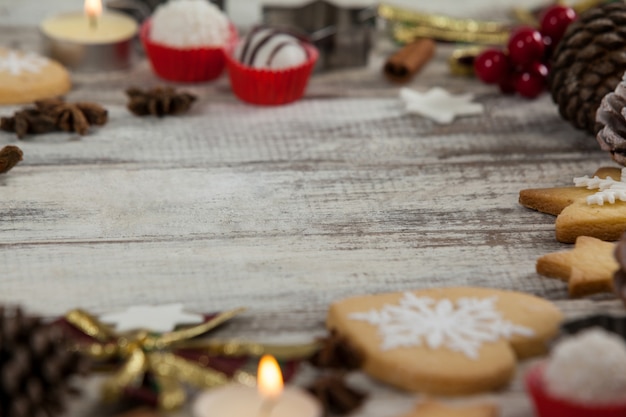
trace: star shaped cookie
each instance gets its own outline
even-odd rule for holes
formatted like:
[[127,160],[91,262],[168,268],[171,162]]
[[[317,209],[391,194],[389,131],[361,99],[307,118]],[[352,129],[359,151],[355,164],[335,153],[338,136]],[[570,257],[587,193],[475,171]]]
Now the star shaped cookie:
[[432,400],[429,400],[419,403],[414,410],[408,414],[401,416],[404,417],[496,417],[498,414],[498,409],[495,405],[489,404],[481,404],[461,406],[448,406]]
[[[563,187],[521,190],[519,198],[519,203],[528,208],[557,216],[556,223],[556,238],[559,242],[568,243],[574,243],[579,236],[590,236],[606,241],[617,241],[626,229],[626,202],[618,200],[613,203],[599,204],[589,204],[588,198],[598,194],[598,189],[589,189],[585,187],[569,186],[571,187]],[[599,179],[611,178],[618,182],[622,175],[619,168],[601,168],[593,175]]]
[[406,103],[406,110],[410,113],[415,113],[431,119],[440,124],[447,124],[451,122],[458,116],[466,116],[482,114],[484,109],[482,104],[472,102],[474,95],[470,94],[452,95],[447,91],[439,87],[434,87],[424,93],[419,92],[406,88],[400,89],[400,98]]
[[615,244],[586,236],[579,236],[576,240],[574,249],[547,254],[538,259],[536,266],[537,273],[541,275],[562,280],[568,282],[569,294],[573,297],[579,297],[604,292],[613,292],[612,282],[614,273],[620,268],[614,256]]

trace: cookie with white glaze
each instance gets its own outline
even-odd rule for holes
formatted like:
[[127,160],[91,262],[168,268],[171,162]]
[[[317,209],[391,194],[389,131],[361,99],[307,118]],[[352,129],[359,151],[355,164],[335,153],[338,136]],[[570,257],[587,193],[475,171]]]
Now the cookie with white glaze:
[[330,307],[326,325],[348,339],[366,357],[362,369],[374,378],[406,390],[443,395],[469,394],[501,388],[509,382],[515,371],[517,359],[545,353],[547,342],[557,333],[562,313],[549,301],[523,293],[483,288],[455,287],[355,297],[335,302]]

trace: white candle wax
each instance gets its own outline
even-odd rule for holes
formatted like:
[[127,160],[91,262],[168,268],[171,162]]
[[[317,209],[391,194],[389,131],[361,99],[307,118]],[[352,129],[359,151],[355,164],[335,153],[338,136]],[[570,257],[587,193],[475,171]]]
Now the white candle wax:
[[41,23],[41,31],[50,38],[84,44],[104,44],[117,42],[130,39],[137,33],[138,25],[133,19],[120,13],[110,12],[104,13],[96,18],[96,25],[92,26],[88,16],[81,12],[58,15],[48,18]]
[[303,390],[295,387],[288,387],[280,394],[267,414],[262,415],[261,410],[267,400],[255,388],[232,384],[204,392],[198,397],[193,406],[194,417],[322,417],[321,405],[309,394]]

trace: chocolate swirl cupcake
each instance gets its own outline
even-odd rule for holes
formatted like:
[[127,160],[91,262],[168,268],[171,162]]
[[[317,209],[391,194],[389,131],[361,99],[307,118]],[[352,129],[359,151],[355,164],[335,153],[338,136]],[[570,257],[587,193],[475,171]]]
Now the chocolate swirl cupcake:
[[316,48],[304,38],[291,31],[262,26],[253,29],[236,47],[233,52],[226,54],[229,75],[232,90],[238,98],[248,103],[264,105],[275,105],[286,104],[299,99],[304,93],[310,76],[319,54]]
[[626,306],[626,234],[625,232],[617,244],[614,253],[616,259],[619,265],[620,269],[614,273],[614,282],[613,284],[615,292],[618,296],[624,303]]
[[279,69],[294,67],[306,62],[308,58],[308,52],[304,45],[305,39],[294,32],[288,30],[261,26],[253,28],[236,50],[236,57],[243,65],[254,68]]
[[602,150],[610,152],[613,159],[620,164],[626,166],[626,80],[623,79],[617,87],[614,92],[608,94],[603,98],[596,114],[596,122],[601,129],[597,135],[597,140]]

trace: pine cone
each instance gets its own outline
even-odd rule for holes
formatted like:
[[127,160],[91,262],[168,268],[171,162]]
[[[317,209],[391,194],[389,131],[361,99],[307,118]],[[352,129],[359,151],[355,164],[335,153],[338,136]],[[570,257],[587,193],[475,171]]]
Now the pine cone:
[[588,10],[569,26],[563,38],[558,45],[552,59],[549,83],[553,101],[558,104],[560,114],[578,129],[585,130],[595,135],[599,129],[595,122],[596,112],[603,97],[614,90],[620,81],[626,67],[626,4],[621,1],[602,5]]
[[79,355],[70,351],[59,328],[43,323],[41,319],[24,315],[21,309],[17,309],[0,307],[0,417],[52,417],[60,415],[64,410],[64,398],[66,394],[73,391],[68,382],[68,378],[75,373],[83,371],[85,363]]
[[603,99],[597,112],[596,121],[601,128],[597,135],[597,139],[601,149],[610,152],[613,159],[622,165],[626,166],[626,80],[623,80],[617,87],[615,91],[606,95]]

